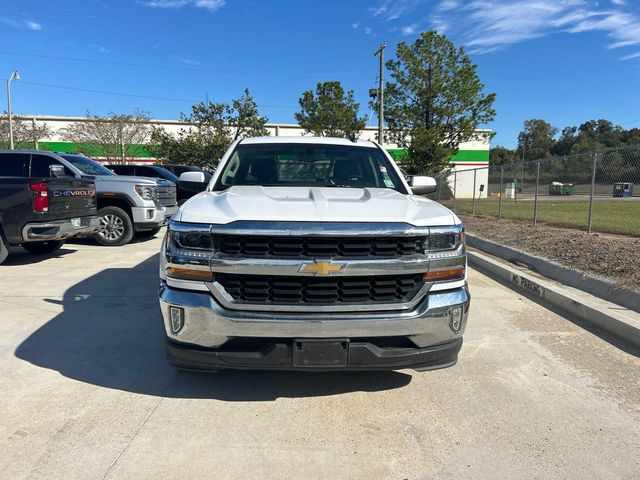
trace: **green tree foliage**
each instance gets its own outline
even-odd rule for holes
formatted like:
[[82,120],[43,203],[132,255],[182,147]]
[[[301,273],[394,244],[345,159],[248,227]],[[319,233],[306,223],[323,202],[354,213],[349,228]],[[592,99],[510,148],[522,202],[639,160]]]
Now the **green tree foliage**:
[[171,163],[183,163],[207,167],[215,167],[229,145],[236,139],[254,136],[265,136],[269,134],[265,126],[269,119],[259,115],[257,105],[247,88],[239,99],[233,100],[231,105],[224,103],[207,103],[202,102],[192,105],[192,110],[189,115],[181,114],[179,118],[189,126],[185,128],[181,128],[177,135],[170,134],[163,127],[153,127],[151,137],[151,152],[157,157]]
[[357,135],[365,127],[365,119],[358,117],[359,105],[354,99],[353,91],[345,92],[339,81],[329,81],[317,84],[315,92],[310,90],[304,92],[299,100],[301,110],[295,113],[295,117],[299,124],[308,132],[317,136],[350,138]]
[[142,111],[137,111],[132,114],[122,114],[110,113],[104,117],[87,113],[85,120],[73,123],[62,132],[62,136],[65,140],[77,143],[80,151],[90,156],[104,157],[107,161],[130,161],[141,155],[145,149],[144,144],[148,141],[149,131],[149,115]]
[[[12,116],[12,121],[14,144],[14,148],[19,149],[34,149],[37,142],[51,135],[51,131],[46,124],[40,124],[31,120],[22,119]],[[0,148],[6,149],[10,147],[9,134],[9,129],[8,114],[5,112],[0,118]]]
[[541,119],[531,119],[524,122],[524,129],[518,136],[518,150],[521,155],[524,153],[525,160],[535,160],[549,157],[552,148],[554,144],[554,139],[558,132],[558,129]]
[[496,116],[493,107],[495,94],[483,94],[484,86],[480,81],[476,67],[462,47],[458,48],[443,35],[431,31],[423,33],[411,46],[403,42],[397,44],[396,59],[389,60],[386,64],[393,80],[386,83],[385,98],[385,118],[390,131],[388,139],[409,151],[403,166],[409,174],[426,173],[437,173],[448,167],[450,158],[458,151],[459,144],[473,137],[477,126],[490,122]]
[[490,164],[493,166],[498,165],[509,164],[513,162],[516,158],[517,153],[515,150],[509,149],[503,146],[498,145],[490,149]]

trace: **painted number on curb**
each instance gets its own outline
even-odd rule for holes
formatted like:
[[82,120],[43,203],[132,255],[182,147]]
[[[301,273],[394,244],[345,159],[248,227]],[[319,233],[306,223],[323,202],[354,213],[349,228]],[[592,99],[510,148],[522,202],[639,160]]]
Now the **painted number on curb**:
[[516,274],[512,273],[511,278],[512,283],[513,283],[530,292],[540,297],[544,297],[544,288],[540,285],[528,279]]

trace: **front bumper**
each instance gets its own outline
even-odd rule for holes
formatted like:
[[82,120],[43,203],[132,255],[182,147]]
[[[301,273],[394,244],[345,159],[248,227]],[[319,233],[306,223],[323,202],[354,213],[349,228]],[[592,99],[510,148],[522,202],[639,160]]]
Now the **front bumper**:
[[133,222],[136,230],[152,229],[166,225],[171,217],[178,209],[177,205],[171,206],[161,206],[139,207],[131,207]]
[[[385,369],[408,368],[425,369],[443,367],[455,363],[468,317],[470,299],[467,287],[427,294],[423,300],[411,311],[310,313],[258,312],[224,309],[208,292],[186,291],[169,287],[163,282],[160,289],[160,301],[168,342],[168,353],[170,361],[183,368],[208,369],[230,368],[275,369],[303,368],[293,364],[291,352],[293,341],[299,339],[344,339],[350,342],[348,364],[324,369]],[[250,338],[273,339],[272,344],[257,351],[225,351],[225,343],[234,338]],[[375,338],[400,337],[409,339],[416,348],[379,348],[372,342],[358,340]],[[170,306],[183,308],[184,321],[177,333],[172,326],[169,312]],[[463,319],[456,332],[452,327],[452,308],[463,307]]]
[[23,227],[22,234],[22,242],[58,241],[83,234],[90,234],[98,231],[100,227],[100,218],[95,216],[89,216],[85,217],[80,217],[80,227],[75,227],[72,222],[72,219],[68,219],[45,222],[36,222],[27,224]]

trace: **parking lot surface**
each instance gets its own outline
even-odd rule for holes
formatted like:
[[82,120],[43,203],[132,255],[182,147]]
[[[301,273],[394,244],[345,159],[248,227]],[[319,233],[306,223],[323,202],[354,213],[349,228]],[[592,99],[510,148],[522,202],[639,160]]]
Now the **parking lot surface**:
[[470,271],[471,315],[458,365],[433,372],[342,373],[232,372],[201,374],[175,372],[165,361],[163,332],[156,298],[159,238],[115,248],[69,243],[54,256],[33,256],[17,250],[0,269],[0,401],[3,409],[0,419],[0,479],[321,478],[412,479],[507,478],[640,478],[640,359],[636,351],[615,346],[474,270]]

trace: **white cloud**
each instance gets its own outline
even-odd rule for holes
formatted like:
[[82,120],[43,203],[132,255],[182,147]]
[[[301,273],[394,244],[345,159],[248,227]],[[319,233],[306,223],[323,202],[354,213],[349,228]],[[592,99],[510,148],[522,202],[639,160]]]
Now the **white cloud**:
[[0,16],[0,22],[13,28],[20,29],[28,29],[33,31],[37,31],[42,30],[42,26],[40,23],[30,20],[23,20],[5,16]]
[[182,63],[186,65],[195,66],[201,65],[201,62],[197,61],[198,60],[188,58],[184,58],[178,57],[177,60]]
[[400,30],[402,34],[403,35],[407,36],[409,35],[413,35],[416,31],[418,26],[419,25],[415,23],[413,24],[401,27]]
[[[628,7],[628,0],[610,0],[606,2],[590,0],[436,0],[377,0],[369,10],[371,17],[386,22],[406,20],[394,29],[406,36],[414,33],[418,23],[428,25],[441,33],[445,32],[463,43],[474,53],[485,53],[501,49],[513,44],[557,33],[577,33],[595,31],[603,32],[611,39],[607,47],[613,49],[640,45],[640,13]],[[624,59],[637,57],[628,55]]]
[[366,33],[364,34],[371,35],[372,33],[372,29],[369,27],[364,27],[363,30]]
[[221,8],[226,4],[225,0],[147,0],[142,2],[142,5],[147,7],[164,9],[179,8],[190,5],[194,7],[206,9],[212,12]]
[[352,28],[354,29],[358,29],[360,25],[358,22],[356,22],[352,24]]
[[378,0],[377,4],[369,9],[369,11],[373,17],[379,17],[385,21],[390,21],[395,20],[415,10],[424,0]]
[[152,8],[179,8],[184,6],[190,3],[190,0],[150,0],[141,3],[145,6]]
[[200,8],[204,8],[211,11],[215,11],[221,8],[226,4],[225,0],[195,0],[194,6]]
[[33,21],[26,21],[25,23],[27,28],[31,30],[38,31],[42,29],[42,25],[40,23]]

